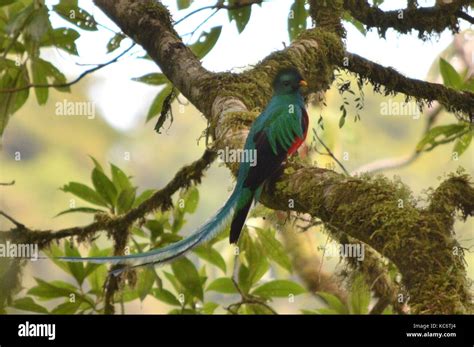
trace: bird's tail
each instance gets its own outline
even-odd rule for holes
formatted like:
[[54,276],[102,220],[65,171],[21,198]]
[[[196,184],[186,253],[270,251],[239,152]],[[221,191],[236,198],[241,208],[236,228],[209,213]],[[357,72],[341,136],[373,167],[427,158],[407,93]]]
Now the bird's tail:
[[[57,257],[56,259],[68,262],[88,262],[100,264],[102,263],[119,264],[124,264],[133,267],[156,263],[158,264],[170,261],[182,255],[201,243],[211,239],[226,228],[228,222],[234,212],[239,196],[239,189],[236,188],[222,208],[210,219],[204,224],[192,235],[182,240],[162,248],[151,250],[147,252],[122,256],[100,257]],[[122,272],[118,269],[117,273]]]

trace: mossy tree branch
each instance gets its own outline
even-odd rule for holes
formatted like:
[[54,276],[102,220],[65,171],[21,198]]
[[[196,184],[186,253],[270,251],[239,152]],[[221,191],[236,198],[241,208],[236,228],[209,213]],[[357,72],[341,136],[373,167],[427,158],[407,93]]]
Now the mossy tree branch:
[[384,94],[387,95],[400,92],[418,99],[432,102],[436,100],[440,102],[448,111],[464,113],[468,115],[471,122],[474,118],[474,94],[467,91],[460,92],[436,83],[432,83],[406,77],[401,74],[392,68],[386,67],[366,59],[356,54],[352,54],[348,53],[347,60],[340,65],[341,67],[357,74],[362,78],[368,80],[374,87],[376,91],[381,91],[381,86],[384,85]]
[[97,214],[95,222],[85,226],[67,228],[55,231],[47,230],[37,230],[31,229],[18,222],[15,223],[15,227],[7,231],[0,231],[0,239],[7,239],[19,243],[37,243],[41,249],[48,246],[50,242],[70,237],[76,237],[79,241],[83,241],[94,236],[98,231],[109,231],[115,242],[115,247],[114,252],[119,253],[123,243],[123,238],[129,237],[122,231],[127,229],[135,222],[143,218],[148,214],[160,208],[165,210],[172,206],[171,196],[180,189],[189,187],[191,184],[200,182],[204,172],[214,160],[216,157],[216,153],[210,150],[206,150],[202,157],[191,164],[186,166],[179,170],[171,181],[162,189],[157,191],[147,200],[125,214],[114,217],[103,214]]
[[353,17],[363,23],[368,29],[372,28],[376,28],[383,37],[389,28],[405,34],[417,29],[420,38],[424,38],[426,34],[440,33],[447,29],[455,33],[459,31],[459,18],[464,18],[462,7],[472,4],[472,0],[437,1],[436,5],[432,7],[425,7],[409,6],[403,9],[391,11],[384,11],[376,7],[371,6],[367,0],[344,0],[344,9],[348,10]]

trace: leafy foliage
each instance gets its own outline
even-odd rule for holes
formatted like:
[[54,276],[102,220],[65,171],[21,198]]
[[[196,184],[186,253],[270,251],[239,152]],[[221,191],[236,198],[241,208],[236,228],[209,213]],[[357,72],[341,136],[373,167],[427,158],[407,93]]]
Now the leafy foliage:
[[290,12],[288,18],[288,30],[290,41],[293,41],[300,33],[306,29],[306,21],[308,16],[308,12],[305,6],[305,1],[295,0],[293,4],[290,9]]
[[369,310],[369,306],[371,297],[371,293],[364,277],[362,274],[358,274],[352,279],[351,290],[347,302],[340,301],[342,300],[331,293],[321,292],[316,293],[321,300],[322,300],[326,307],[313,310],[304,310],[303,313],[310,314],[367,314]]
[[[227,273],[233,259],[222,254],[215,246],[228,238],[224,235],[194,249],[190,256],[178,258],[165,268],[144,267],[138,270],[136,279],[127,281],[126,285],[116,296],[116,300],[126,303],[151,298],[171,307],[169,314],[210,314],[225,310],[234,313],[273,313],[267,302],[275,298],[291,298],[307,292],[300,284],[288,279],[267,279],[275,269],[291,275],[291,263],[281,243],[277,240],[275,230],[256,228],[254,233],[244,232],[239,244],[237,283],[233,281],[234,274]],[[18,310],[39,313],[71,314],[104,312],[104,288],[108,274],[106,265],[62,262],[56,257],[67,256],[80,257],[85,255],[73,241],[65,240],[61,246],[51,244],[47,253],[55,265],[67,275],[64,281],[48,281],[36,277],[36,285],[28,290],[25,296],[13,301],[11,308]],[[114,215],[126,213],[150,197],[154,191],[150,189],[138,194],[131,177],[116,165],[110,164],[109,172],[92,156],[91,186],[78,182],[68,182],[61,190],[82,200],[92,206],[75,207],[61,212],[57,216],[69,213],[110,214]],[[130,253],[140,253],[181,240],[180,232],[186,224],[186,216],[196,212],[199,202],[199,192],[197,188],[191,187],[178,193],[174,207],[167,211],[159,211],[143,220],[132,228]],[[87,256],[112,256],[112,248],[99,248],[98,243],[92,242]],[[238,307],[236,311],[213,301],[216,296],[228,296],[230,300],[241,297],[234,305]],[[48,309],[54,301],[55,307]]]

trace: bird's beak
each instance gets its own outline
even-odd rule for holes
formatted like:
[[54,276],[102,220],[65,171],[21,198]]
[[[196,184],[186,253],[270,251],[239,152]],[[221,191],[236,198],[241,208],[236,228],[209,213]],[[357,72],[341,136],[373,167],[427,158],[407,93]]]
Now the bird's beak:
[[301,80],[299,83],[300,87],[307,87],[308,85],[308,84],[305,80]]

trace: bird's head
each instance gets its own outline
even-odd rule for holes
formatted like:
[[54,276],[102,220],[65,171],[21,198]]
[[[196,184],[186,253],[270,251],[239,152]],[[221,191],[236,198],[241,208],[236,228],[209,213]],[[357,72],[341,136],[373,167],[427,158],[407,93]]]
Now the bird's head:
[[303,78],[297,69],[293,68],[287,68],[279,71],[274,79],[272,84],[275,95],[280,95],[291,94],[295,93],[299,91],[301,87],[307,87],[307,82]]

